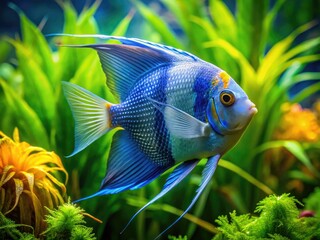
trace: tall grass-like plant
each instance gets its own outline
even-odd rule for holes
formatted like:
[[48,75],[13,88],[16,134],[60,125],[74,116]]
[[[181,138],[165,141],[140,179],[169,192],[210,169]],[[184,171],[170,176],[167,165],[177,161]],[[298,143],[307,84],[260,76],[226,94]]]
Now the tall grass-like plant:
[[[69,108],[61,90],[61,81],[70,81],[84,87],[106,99],[113,101],[112,97],[105,85],[105,76],[101,68],[97,54],[93,50],[62,47],[57,48],[57,43],[55,39],[43,35],[38,27],[28,19],[24,13],[15,5],[9,5],[20,16],[21,30],[21,37],[13,38],[4,37],[0,42],[11,45],[15,51],[14,61],[0,64],[0,100],[1,106],[0,129],[5,133],[11,133],[16,126],[20,129],[21,137],[33,145],[40,146],[49,150],[53,150],[61,156],[66,156],[72,152],[74,141],[73,119]],[[106,163],[111,137],[106,136],[96,145],[72,158],[62,160],[70,176],[70,180],[67,189],[73,200],[92,193],[98,189],[99,185],[105,174]],[[99,5],[99,1],[94,2],[91,6],[85,7],[79,15],[69,1],[58,1],[64,13],[64,33],[87,34],[97,34],[99,30],[94,15]],[[108,198],[97,198],[81,203],[82,207],[102,220],[104,224],[90,222],[95,228],[95,232],[100,236],[104,230],[104,225],[108,223],[108,218],[120,208],[120,197],[116,195]],[[124,35],[132,18],[131,12],[120,22],[112,34],[117,35]],[[66,40],[65,44],[80,44],[79,40],[75,39]],[[81,43],[93,43],[93,39],[82,39]],[[118,235],[119,231],[113,233]]]

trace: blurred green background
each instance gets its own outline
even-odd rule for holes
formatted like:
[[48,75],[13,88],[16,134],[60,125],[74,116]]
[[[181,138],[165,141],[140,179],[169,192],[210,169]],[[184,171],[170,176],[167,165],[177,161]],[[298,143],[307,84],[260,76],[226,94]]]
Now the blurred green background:
[[[61,41],[68,44],[93,43],[93,39],[52,38],[43,36],[50,33],[63,33],[120,35],[145,39],[176,47],[192,53],[224,69],[239,83],[260,110],[237,146],[224,156],[211,183],[190,213],[169,231],[169,235],[188,235],[188,239],[211,239],[217,231],[214,220],[220,215],[225,215],[234,209],[241,213],[253,212],[257,202],[269,194],[291,193],[301,200],[309,195],[320,182],[320,106],[319,102],[320,82],[320,36],[319,32],[320,0],[301,1],[297,0],[230,0],[226,1],[212,0],[207,1],[193,0],[129,1],[37,1],[0,1],[0,129],[10,137],[15,127],[19,128],[22,140],[54,151],[61,157],[70,177],[68,184],[68,194],[74,200],[96,192],[104,175],[112,135],[104,136],[85,150],[70,159],[64,157],[72,152],[74,141],[72,116],[61,90],[61,81],[71,81],[113,102],[114,100],[105,84],[105,78],[96,53],[89,49],[56,48],[56,43]],[[119,233],[134,213],[161,190],[166,178],[166,174],[142,189],[95,198],[79,203],[87,212],[102,220],[101,224],[88,219],[88,225],[93,227],[99,239],[119,239]],[[139,215],[123,235],[123,239],[153,239],[163,230],[188,206],[201,179],[202,166],[198,166],[192,174],[175,189]]]

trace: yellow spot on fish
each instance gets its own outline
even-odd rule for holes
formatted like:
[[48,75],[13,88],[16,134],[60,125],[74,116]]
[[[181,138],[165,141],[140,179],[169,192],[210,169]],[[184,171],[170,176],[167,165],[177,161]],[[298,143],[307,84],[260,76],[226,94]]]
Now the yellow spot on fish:
[[104,105],[106,106],[107,116],[109,116],[109,119],[107,119],[107,128],[111,128],[112,122],[111,118],[110,109],[113,104],[112,104],[108,102]]
[[219,77],[220,77],[223,83],[223,88],[228,88],[231,77],[224,71],[223,71],[219,73]]

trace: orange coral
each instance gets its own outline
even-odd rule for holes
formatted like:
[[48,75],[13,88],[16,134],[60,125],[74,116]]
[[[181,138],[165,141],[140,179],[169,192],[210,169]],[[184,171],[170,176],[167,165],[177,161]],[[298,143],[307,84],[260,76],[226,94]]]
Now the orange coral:
[[34,233],[37,237],[45,228],[44,216],[46,212],[45,206],[51,209],[65,202],[64,196],[66,192],[65,183],[60,182],[54,174],[60,171],[64,173],[67,181],[68,175],[62,164],[60,158],[53,152],[49,152],[39,147],[35,147],[25,142],[20,142],[18,131],[16,128],[14,132],[13,140],[0,131],[0,211],[7,217],[18,223],[29,225],[34,228]]

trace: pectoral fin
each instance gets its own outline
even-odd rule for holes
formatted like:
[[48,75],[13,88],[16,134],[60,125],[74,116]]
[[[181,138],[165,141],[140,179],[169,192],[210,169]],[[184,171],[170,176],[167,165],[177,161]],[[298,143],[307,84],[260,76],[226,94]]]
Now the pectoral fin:
[[162,103],[150,98],[148,98],[157,109],[163,113],[166,124],[166,126],[171,134],[176,137],[183,138],[195,138],[209,136],[211,129],[209,124],[202,122],[189,114],[171,105]]

